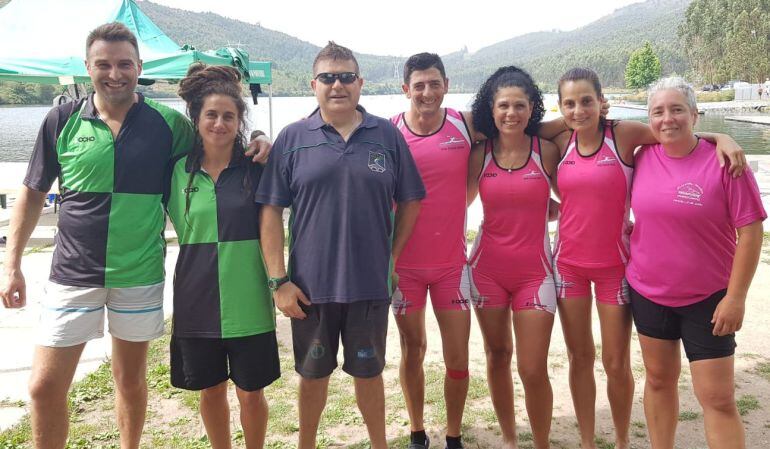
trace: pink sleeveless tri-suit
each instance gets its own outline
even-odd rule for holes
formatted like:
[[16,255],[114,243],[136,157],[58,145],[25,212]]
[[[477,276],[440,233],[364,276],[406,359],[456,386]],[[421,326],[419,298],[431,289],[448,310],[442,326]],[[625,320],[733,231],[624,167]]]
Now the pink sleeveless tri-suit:
[[495,159],[491,140],[487,141],[484,163],[479,178],[479,193],[482,203],[484,215],[469,261],[471,269],[471,289],[474,307],[481,308],[511,307],[514,311],[532,309],[556,313],[556,293],[552,267],[551,247],[548,231],[548,209],[551,187],[550,176],[545,170],[542,163],[539,138],[532,136],[529,159],[522,167],[514,169],[501,168]]
[[573,132],[567,150],[557,167],[557,183],[561,198],[560,215],[554,247],[554,263],[558,296],[562,298],[591,297],[590,283],[594,282],[596,301],[612,304],[627,304],[629,300],[628,286],[625,279],[625,267],[629,259],[630,207],[630,197],[633,168],[622,161],[617,149],[612,122],[607,122],[604,127],[604,137],[602,143],[592,154],[585,156],[578,152],[578,134]]
[[471,145],[469,130],[460,112],[446,107],[444,121],[438,132],[428,135],[415,134],[407,125],[404,112],[390,119],[402,133],[410,149],[426,189],[426,197],[421,202],[420,213],[409,240],[397,261],[396,270],[399,277],[398,287],[392,297],[392,309],[395,314],[403,314],[425,307],[428,289],[434,309],[470,309],[470,291],[466,257],[465,229],[466,223],[466,183]]

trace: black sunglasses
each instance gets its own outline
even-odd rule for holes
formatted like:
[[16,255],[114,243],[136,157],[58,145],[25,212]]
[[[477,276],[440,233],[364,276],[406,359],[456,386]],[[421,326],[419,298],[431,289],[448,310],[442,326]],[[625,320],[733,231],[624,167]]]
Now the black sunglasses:
[[354,82],[358,79],[358,75],[353,72],[331,73],[325,72],[316,75],[315,79],[326,85],[332,85],[338,80],[343,84],[350,84]]

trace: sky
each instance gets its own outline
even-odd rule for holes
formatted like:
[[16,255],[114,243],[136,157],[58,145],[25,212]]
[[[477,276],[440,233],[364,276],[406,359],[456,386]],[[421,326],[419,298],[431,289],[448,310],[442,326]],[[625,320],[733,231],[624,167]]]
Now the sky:
[[531,32],[557,30],[568,31],[585,25],[626,5],[640,2],[640,0],[594,0],[586,1],[564,0],[447,0],[440,2],[421,0],[388,0],[379,2],[351,0],[270,0],[266,1],[218,0],[151,0],[156,3],[180,9],[201,12],[209,12],[251,23],[257,23],[266,28],[283,32],[322,47],[329,39],[349,47],[356,52],[383,55],[407,56],[422,51],[436,52],[443,55],[466,47],[472,52],[500,41]]

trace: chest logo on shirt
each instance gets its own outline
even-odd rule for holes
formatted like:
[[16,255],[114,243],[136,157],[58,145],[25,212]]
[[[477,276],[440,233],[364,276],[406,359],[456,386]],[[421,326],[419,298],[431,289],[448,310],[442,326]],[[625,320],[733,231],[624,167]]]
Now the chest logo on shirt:
[[523,175],[523,179],[526,180],[531,180],[538,179],[542,178],[542,173],[539,172],[535,170],[530,170],[529,172]]
[[448,140],[444,142],[439,143],[439,148],[442,150],[458,150],[464,148],[464,141],[453,136],[447,136]]
[[674,199],[674,203],[698,206],[702,206],[701,198],[703,194],[703,188],[696,183],[689,182],[682,184],[677,187],[676,196]]
[[185,194],[198,192],[199,191],[199,187],[187,187],[183,189],[183,193]]
[[617,164],[617,160],[616,159],[609,156],[604,156],[604,157],[598,160],[597,159],[596,165],[599,166],[613,166]]
[[368,167],[372,171],[378,173],[382,173],[386,171],[385,158],[384,153],[372,151],[369,151]]

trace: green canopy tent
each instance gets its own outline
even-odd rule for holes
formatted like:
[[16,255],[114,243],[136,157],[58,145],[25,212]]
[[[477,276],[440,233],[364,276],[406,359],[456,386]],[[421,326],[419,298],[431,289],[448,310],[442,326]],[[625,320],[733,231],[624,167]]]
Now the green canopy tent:
[[15,81],[72,86],[77,97],[77,84],[90,83],[84,62],[86,37],[91,30],[102,24],[115,21],[122,22],[136,35],[143,64],[140,84],[151,84],[156,80],[177,80],[183,78],[190,64],[200,61],[212,65],[226,65],[238,68],[249,85],[255,102],[262,85],[269,85],[269,101],[270,135],[272,135],[272,75],[270,62],[250,61],[247,53],[240,48],[226,47],[210,51],[201,51],[189,45],[181,46],[172,40],[145,15],[133,0],[13,0],[0,10],[0,75],[0,80]]

